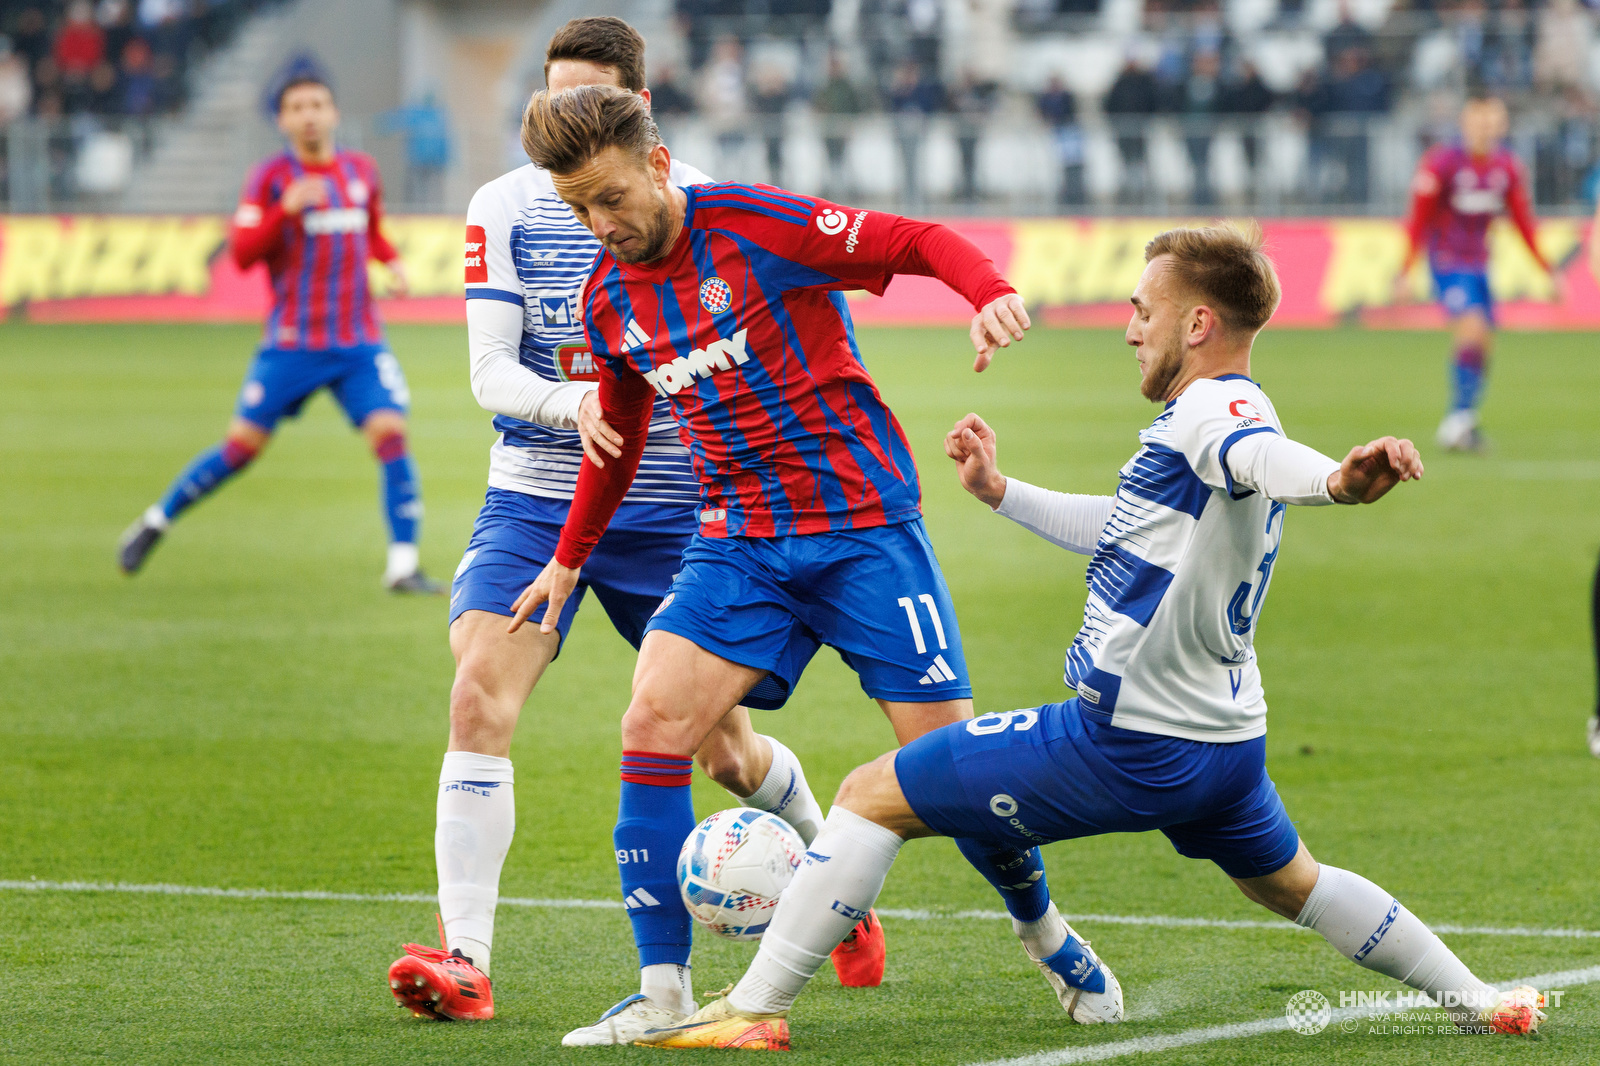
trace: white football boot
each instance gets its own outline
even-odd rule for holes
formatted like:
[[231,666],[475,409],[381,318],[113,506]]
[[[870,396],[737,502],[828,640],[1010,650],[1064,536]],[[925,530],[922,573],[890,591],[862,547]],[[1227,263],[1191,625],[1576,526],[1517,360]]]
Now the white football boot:
[[1454,410],[1445,416],[1437,430],[1436,439],[1439,446],[1445,450],[1464,452],[1482,452],[1486,444],[1478,427],[1476,411],[1469,408]]
[[595,1024],[571,1031],[561,1040],[564,1047],[630,1045],[650,1030],[676,1026],[688,1017],[687,1013],[661,1007],[641,993],[635,993],[606,1011]]
[[1060,915],[1053,902],[1042,920],[1059,922],[1066,938],[1062,948],[1048,957],[1040,958],[1024,943],[1025,951],[1045,977],[1071,1020],[1080,1024],[1117,1023],[1124,1019],[1123,992],[1116,977],[1091,949],[1089,941],[1082,939]]

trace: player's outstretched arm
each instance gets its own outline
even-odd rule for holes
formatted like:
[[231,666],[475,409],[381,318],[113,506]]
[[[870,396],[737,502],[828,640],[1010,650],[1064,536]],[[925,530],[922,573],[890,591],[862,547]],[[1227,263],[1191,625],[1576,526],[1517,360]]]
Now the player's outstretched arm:
[[1421,479],[1424,472],[1423,464],[1416,449],[1410,440],[1388,436],[1352,449],[1335,472],[1328,477],[1328,491],[1335,501],[1344,504],[1373,503],[1401,482]]

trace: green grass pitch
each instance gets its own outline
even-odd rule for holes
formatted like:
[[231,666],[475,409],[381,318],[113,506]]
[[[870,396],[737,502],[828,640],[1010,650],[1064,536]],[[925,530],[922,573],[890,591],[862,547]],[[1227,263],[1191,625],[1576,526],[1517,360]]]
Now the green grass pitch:
[[[112,563],[116,535],[224,425],[257,331],[243,327],[6,327],[0,341],[0,878],[380,893],[431,892],[434,798],[451,673],[442,600],[393,599],[378,588],[384,548],[374,463],[328,399],[319,397],[248,473],[180,521],[139,578],[124,580]],[[1313,854],[1371,877],[1435,924],[1600,929],[1600,766],[1582,747],[1593,696],[1586,599],[1600,537],[1600,364],[1594,335],[1506,335],[1496,355],[1484,418],[1494,449],[1481,459],[1440,455],[1428,442],[1444,401],[1446,340],[1439,334],[1268,331],[1254,366],[1293,435],[1333,455],[1388,431],[1422,441],[1428,476],[1372,508],[1293,510],[1258,642],[1271,709],[1268,764]],[[382,975],[403,939],[433,940],[433,908],[424,902],[265,900],[0,889],[0,1060],[9,1063],[529,1063],[658,1059],[645,1049],[563,1052],[558,1039],[633,989],[633,955],[622,910],[502,907],[496,954],[498,1019],[478,1026],[420,1024],[393,1006]],[[1154,410],[1137,396],[1135,363],[1117,333],[1039,330],[975,378],[962,331],[861,331],[866,358],[921,458],[928,524],[959,608],[980,711],[1063,699],[1060,657],[1081,612],[1083,563],[990,514],[958,489],[938,441],[968,409],[995,423],[1007,472],[1065,490],[1108,492]],[[1399,988],[1293,930],[1078,923],[1123,980],[1130,1018],[1119,1028],[1070,1027],[1002,921],[888,919],[888,980],[877,990],[842,990],[826,967],[793,1015],[794,1063],[970,1063],[1278,1017],[1293,992]],[[519,828],[501,886],[506,896],[612,900],[618,722],[634,657],[592,605],[523,717],[515,748]],[[391,331],[414,391],[413,439],[427,502],[424,565],[440,578],[453,571],[482,497],[491,427],[468,393],[463,331],[421,327]],[[1283,1032],[1140,1055],[1138,1063],[1600,1062],[1600,983],[1571,988],[1540,1040]],[[1047,849],[1053,893],[1067,913],[1266,919],[1217,872],[1148,833],[1059,844]],[[849,769],[892,746],[889,728],[836,657],[820,655],[787,709],[757,719],[799,752],[824,802]],[[908,845],[880,901],[885,907],[996,910],[998,902],[947,841]],[[1600,939],[1451,933],[1446,939],[1487,980],[1600,965]],[[696,986],[710,992],[737,978],[753,948],[704,937],[696,944]],[[732,801],[697,780],[701,815]]]

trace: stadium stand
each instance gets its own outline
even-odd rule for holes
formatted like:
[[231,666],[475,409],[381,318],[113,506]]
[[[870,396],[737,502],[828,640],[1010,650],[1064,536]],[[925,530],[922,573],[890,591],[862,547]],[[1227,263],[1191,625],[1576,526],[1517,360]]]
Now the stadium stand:
[[[1504,94],[1515,113],[1513,147],[1529,167],[1541,212],[1580,212],[1593,197],[1600,60],[1591,8],[1576,0],[1178,0],[620,0],[606,6],[647,33],[657,116],[675,149],[722,177],[774,182],[877,205],[941,204],[966,213],[1126,212],[1249,208],[1258,213],[1398,214],[1416,158],[1453,129],[1456,106],[1471,90]],[[272,143],[272,129],[246,104],[293,42],[306,40],[307,10],[359,12],[366,25],[389,24],[389,45],[323,29],[311,37],[335,70],[352,50],[378,55],[388,96],[342,101],[346,141],[380,153],[398,206],[459,212],[471,187],[520,161],[514,133],[522,102],[540,84],[541,42],[561,22],[594,6],[560,0],[492,22],[488,4],[362,0],[320,5],[239,0],[3,0],[0,17],[0,150],[6,157],[0,203],[28,211],[54,203],[148,210],[223,209],[235,192],[242,162]],[[457,75],[464,67],[493,73],[470,87]]]

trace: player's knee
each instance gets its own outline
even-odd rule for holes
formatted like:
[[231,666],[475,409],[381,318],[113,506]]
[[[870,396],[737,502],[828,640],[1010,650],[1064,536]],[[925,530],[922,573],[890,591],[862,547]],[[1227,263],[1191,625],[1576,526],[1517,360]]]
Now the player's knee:
[[403,426],[399,428],[392,428],[382,432],[369,433],[369,439],[373,451],[378,460],[383,463],[388,463],[404,457],[407,453],[408,445]]
[[622,749],[632,751],[645,751],[684,756],[689,755],[699,747],[682,716],[671,714],[671,705],[656,696],[648,685],[637,688],[621,723]]
[[231,435],[222,442],[221,452],[223,460],[231,470],[238,470],[252,462],[258,455],[264,442],[251,439],[242,439]]
[[464,661],[458,670],[451,689],[449,707],[452,734],[496,734],[514,725],[519,707],[509,706],[509,701],[483,673],[475,668],[471,659]]
[[896,805],[892,802],[900,793],[894,766],[896,752],[890,752],[869,763],[855,769],[845,778],[834,799],[834,804],[871,821],[886,825]]

